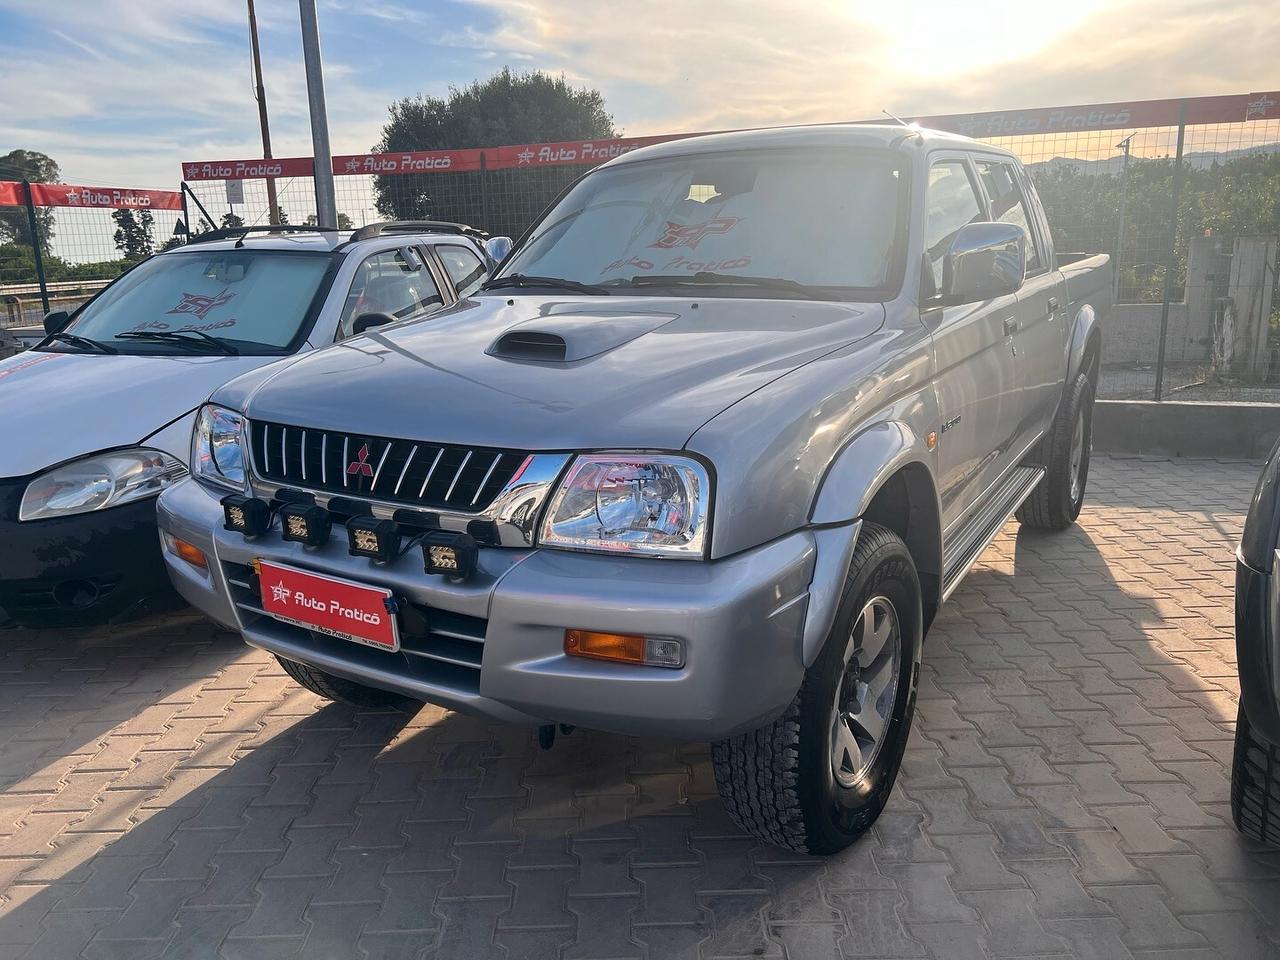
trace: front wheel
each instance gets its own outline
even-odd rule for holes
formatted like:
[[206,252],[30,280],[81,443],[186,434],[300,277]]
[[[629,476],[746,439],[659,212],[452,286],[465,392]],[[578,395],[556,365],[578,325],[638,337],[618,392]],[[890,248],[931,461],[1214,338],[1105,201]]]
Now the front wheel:
[[860,533],[835,621],[819,655],[806,672],[800,690],[783,715],[766,727],[713,744],[712,757],[719,793],[732,819],[741,829],[775,845],[810,854],[831,854],[848,846],[871,826],[887,802],[902,760],[914,708],[923,636],[921,593],[915,565],[904,543],[891,530],[865,523]]
[[328,673],[311,666],[293,661],[277,655],[277,660],[286,673],[297,683],[322,698],[360,708],[392,708],[410,710],[421,705],[392,692],[357,683]]

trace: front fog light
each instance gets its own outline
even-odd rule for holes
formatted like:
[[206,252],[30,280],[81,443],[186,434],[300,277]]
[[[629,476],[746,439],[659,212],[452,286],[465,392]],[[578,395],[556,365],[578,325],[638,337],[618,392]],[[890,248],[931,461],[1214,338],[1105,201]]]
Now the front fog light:
[[568,655],[639,665],[679,668],[684,665],[683,642],[675,638],[653,637],[571,629],[565,631],[564,652]]
[[379,562],[387,562],[396,558],[400,549],[400,536],[397,523],[393,520],[363,516],[350,518],[346,523],[350,554],[356,556],[365,556]]
[[272,521],[271,506],[259,498],[249,498],[234,493],[225,497],[220,501],[224,511],[224,529],[242,534],[247,537],[257,537],[268,531]]
[[299,542],[309,546],[318,546],[328,542],[332,521],[327,511],[317,505],[290,504],[280,508],[282,538],[289,541]]
[[467,579],[475,572],[478,558],[478,548],[475,539],[468,534],[438,530],[427,532],[423,539],[422,546],[425,573],[440,574],[453,579]]

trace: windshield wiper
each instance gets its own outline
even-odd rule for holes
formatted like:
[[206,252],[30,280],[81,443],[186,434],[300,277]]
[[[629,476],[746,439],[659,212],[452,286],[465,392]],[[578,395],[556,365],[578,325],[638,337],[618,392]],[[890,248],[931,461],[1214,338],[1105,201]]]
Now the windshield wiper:
[[657,275],[636,275],[627,280],[614,281],[617,285],[630,286],[677,286],[690,285],[713,286],[740,285],[788,292],[806,299],[830,299],[817,288],[789,279],[727,274],[705,271],[689,274]]
[[50,335],[45,339],[67,344],[89,352],[104,354],[117,354],[118,350],[105,343],[68,332],[57,332]]
[[[115,339],[126,339],[151,342],[180,344],[189,347],[217,352],[227,355],[239,355],[239,350],[225,339],[208,335],[202,331],[191,329],[174,331],[126,331],[115,335]],[[192,335],[198,339],[191,339]]]
[[603,287],[563,278],[543,276],[532,276],[517,273],[491,279],[482,285],[481,289],[495,289],[511,287],[553,287],[591,295],[610,295],[611,291]]

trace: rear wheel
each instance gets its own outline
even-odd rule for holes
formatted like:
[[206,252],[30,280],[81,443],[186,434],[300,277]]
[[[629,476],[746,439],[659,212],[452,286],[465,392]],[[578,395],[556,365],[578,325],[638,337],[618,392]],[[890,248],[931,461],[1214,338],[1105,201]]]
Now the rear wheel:
[[1231,806],[1233,821],[1240,832],[1252,839],[1280,846],[1280,745],[1270,743],[1251,727],[1242,706],[1238,715],[1231,786]]
[[1083,504],[1087,483],[1092,447],[1092,417],[1094,394],[1092,382],[1083,372],[1069,386],[1063,397],[1050,432],[1041,440],[1035,460],[1045,466],[1046,475],[1015,513],[1021,525],[1037,529],[1056,531],[1066,529],[1077,519]]
[[277,660],[288,675],[299,684],[322,698],[362,708],[404,708],[411,709],[417,705],[411,700],[388,691],[360,684],[342,677],[338,677],[315,668],[277,656]]
[[817,659],[806,672],[799,692],[782,716],[763,728],[713,744],[712,758],[720,795],[732,819],[743,830],[778,846],[813,854],[832,854],[849,845],[872,825],[887,801],[900,766],[914,708],[922,637],[922,614],[919,582],[909,550],[893,532],[873,524],[865,524],[860,534],[835,622]]

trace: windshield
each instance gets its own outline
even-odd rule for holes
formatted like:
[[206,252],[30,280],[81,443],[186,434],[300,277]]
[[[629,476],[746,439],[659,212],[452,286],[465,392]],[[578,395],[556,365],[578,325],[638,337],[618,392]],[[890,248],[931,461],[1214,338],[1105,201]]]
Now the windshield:
[[[157,256],[137,266],[86,306],[67,332],[108,346],[119,352],[173,354],[193,350],[180,341],[197,341],[200,333],[225,341],[241,353],[271,354],[284,352],[295,340],[332,262],[329,254],[258,250],[222,250],[201,252],[176,252]],[[54,344],[45,349],[75,349],[65,344]]]
[[776,279],[818,288],[838,298],[885,292],[900,272],[902,199],[907,179],[901,155],[885,150],[835,149],[815,153],[769,150],[688,156],[607,167],[584,177],[542,220],[503,270],[504,275],[563,279],[605,287],[633,287],[628,292],[646,293],[669,278],[690,280],[724,295],[761,295],[760,286],[732,283],[729,277]]

